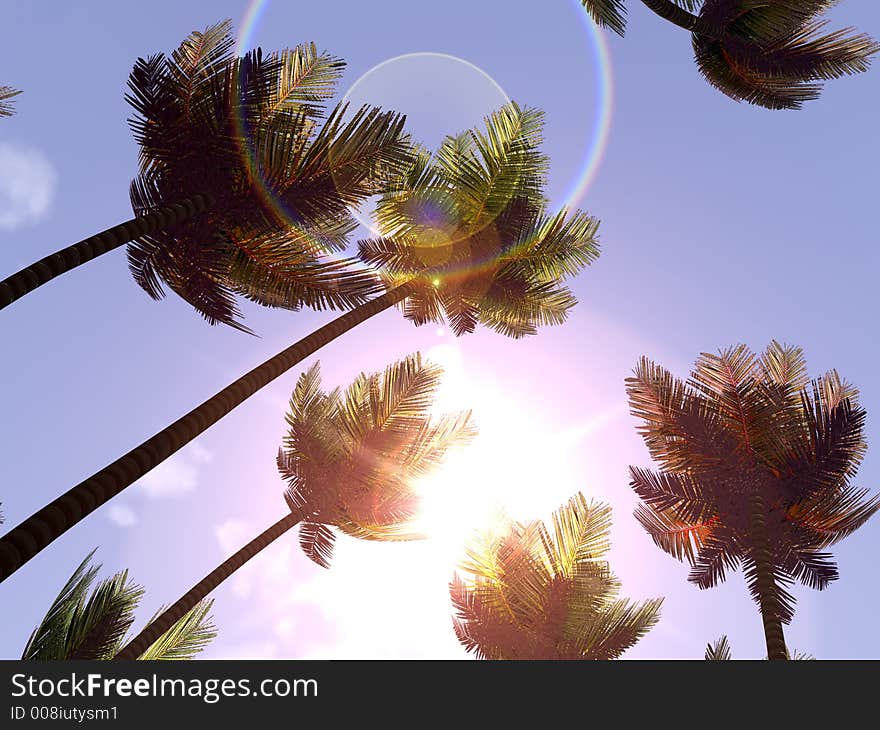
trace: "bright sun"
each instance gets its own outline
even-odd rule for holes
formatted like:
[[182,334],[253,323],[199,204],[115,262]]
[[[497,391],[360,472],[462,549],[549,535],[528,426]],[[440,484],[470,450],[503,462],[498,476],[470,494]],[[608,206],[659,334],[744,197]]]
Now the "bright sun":
[[460,348],[452,344],[440,344],[427,351],[427,358],[443,366],[444,376],[434,409],[439,413],[471,409],[479,432],[472,443],[449,454],[441,467],[416,485],[423,498],[418,525],[429,539],[403,543],[385,543],[339,538],[331,571],[311,571],[312,579],[297,587],[289,600],[321,607],[321,614],[331,616],[334,630],[326,646],[309,649],[311,658],[368,658],[402,656],[416,658],[463,658],[464,652],[452,632],[448,584],[463,555],[463,548],[474,532],[498,527],[500,510],[516,520],[546,519],[575,492],[589,490],[583,474],[584,442],[617,415],[620,408],[607,410],[579,425],[562,429],[552,424],[551,410],[524,393],[510,394],[488,377],[482,378],[464,363]]
[[571,446],[587,433],[585,427],[573,432],[556,432],[539,419],[537,407],[530,410],[509,393],[503,392],[492,382],[477,382],[465,370],[460,350],[454,345],[442,344],[429,349],[426,358],[444,367],[444,378],[434,407],[437,413],[471,409],[479,432],[473,443],[449,454],[445,462],[436,472],[421,480],[418,486],[423,502],[418,524],[429,535],[435,557],[453,567],[461,556],[463,546],[473,531],[497,528],[501,513],[518,520],[544,519],[584,485],[578,485],[571,464]]

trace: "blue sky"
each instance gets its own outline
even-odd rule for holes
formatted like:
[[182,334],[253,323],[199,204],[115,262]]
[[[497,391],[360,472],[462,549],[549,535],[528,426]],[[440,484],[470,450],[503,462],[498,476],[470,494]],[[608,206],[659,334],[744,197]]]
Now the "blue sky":
[[[759,350],[772,338],[803,346],[813,375],[834,367],[861,389],[870,445],[877,443],[880,384],[875,318],[878,262],[874,178],[880,159],[875,130],[880,112],[878,71],[828,84],[823,96],[799,112],[772,112],[735,103],[708,87],[693,65],[689,37],[632,0],[627,38],[605,35],[613,78],[610,134],[597,174],[579,200],[565,201],[584,168],[603,102],[594,36],[577,0],[532,3],[450,0],[444,3],[295,3],[268,1],[249,40],[271,50],[311,40],[349,62],[340,92],[385,60],[412,53],[448,54],[462,61],[405,60],[368,76],[355,93],[410,114],[410,132],[429,143],[474,124],[499,103],[497,88],[463,61],[489,74],[511,99],[547,111],[545,150],[553,161],[548,189],[553,205],[571,202],[601,219],[602,257],[572,284],[580,302],[566,325],[516,343],[483,331],[457,340],[433,327],[415,329],[393,311],[382,314],[319,353],[330,386],[420,349],[446,362],[456,383],[448,402],[473,407],[487,434],[473,479],[511,496],[512,509],[549,510],[577,489],[613,504],[615,519],[611,562],[631,598],[666,596],[661,622],[627,657],[700,657],[706,643],[727,632],[737,657],[759,657],[764,651],[760,620],[738,573],[719,588],[702,592],[686,582],[687,568],[655,548],[633,518],[626,466],[650,462],[626,409],[623,382],[642,353],[685,376],[696,355],[742,341]],[[246,307],[247,321],[260,338],[209,326],[177,299],[154,303],[133,283],[120,250],[59,279],[2,312],[0,498],[9,527],[333,315],[329,313],[291,313]],[[0,122],[0,270],[7,274],[58,248],[130,217],[128,184],[136,169],[137,151],[126,124],[125,80],[136,57],[173,49],[187,33],[229,16],[240,31],[248,2],[6,2],[0,6],[6,32],[0,51],[0,83],[21,87],[16,116]],[[126,568],[147,590],[143,616],[176,598],[227,554],[283,514],[282,488],[273,464],[296,371],[288,373],[68,534],[1,586],[0,657],[15,657],[76,563],[95,545],[106,572]],[[333,569],[323,572],[303,557],[290,534],[215,593],[219,637],[204,657],[463,657],[451,631],[445,585],[450,567],[447,555],[428,545],[364,545],[342,540]],[[786,635],[790,645],[823,658],[880,656],[880,638],[870,628],[878,595],[873,557],[880,542],[880,523],[875,519],[835,549],[842,578],[823,593],[797,588],[798,612]],[[835,26],[851,25],[880,38],[880,7],[850,0],[831,13]],[[870,448],[856,482],[876,490],[880,477],[877,448]],[[553,465],[548,474],[538,473],[537,460]]]

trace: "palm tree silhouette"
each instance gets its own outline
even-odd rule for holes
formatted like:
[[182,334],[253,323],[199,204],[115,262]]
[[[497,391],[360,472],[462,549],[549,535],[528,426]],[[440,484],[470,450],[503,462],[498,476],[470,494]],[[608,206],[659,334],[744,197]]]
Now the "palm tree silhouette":
[[346,106],[336,106],[322,125],[323,103],[331,97],[345,63],[308,45],[264,56],[260,49],[235,59],[229,20],[190,35],[170,57],[160,54],[138,60],[129,76],[127,99],[136,113],[129,123],[140,148],[140,170],[130,189],[135,218],[47,257],[0,282],[0,309],[52,278],[127,242],[129,265],[136,282],[154,299],[164,296],[163,284],[187,301],[211,324],[222,323],[242,329],[236,294],[268,306],[344,309],[362,303],[379,289],[370,273],[349,270],[351,261],[324,260],[321,255],[340,250],[356,224],[349,209],[378,191],[383,172],[408,163],[411,154],[400,114],[363,107],[345,122]]
[[[110,660],[125,642],[125,637],[134,621],[134,614],[144,594],[143,588],[131,582],[126,571],[119,572],[90,589],[101,567],[90,565],[94,549],[82,562],[54,600],[42,621],[33,631],[22,653],[22,660]],[[213,601],[203,601],[196,604],[133,658],[144,660],[190,659],[215,638],[216,631],[209,615]]]
[[383,373],[362,374],[345,390],[323,391],[317,362],[297,380],[286,418],[289,430],[277,459],[279,471],[288,485],[284,495],[290,512],[213,570],[133,639],[115,658],[133,659],[241,566],[290,529],[299,524],[299,543],[306,556],[322,567],[329,568],[335,537],[332,527],[344,534],[367,540],[411,540],[421,537],[412,525],[420,503],[415,480],[438,466],[450,448],[468,441],[474,433],[469,412],[437,417],[431,411],[443,370],[415,355],[386,367]]
[[482,659],[559,660],[615,659],[632,646],[658,621],[662,599],[651,599],[639,605],[617,597],[621,586],[602,557],[608,551],[612,509],[605,504],[589,503],[580,492],[554,514],[549,528],[540,522],[512,523],[498,533],[488,533],[468,548],[468,559],[460,566],[471,576],[465,579],[456,574],[449,588],[456,611],[454,626],[458,639],[467,650]]
[[867,491],[850,486],[866,447],[863,437],[865,412],[858,404],[858,392],[832,371],[810,383],[802,350],[773,341],[759,359],[743,345],[699,357],[687,383],[643,357],[627,384],[631,412],[643,421],[639,429],[660,472],[631,467],[631,485],[643,502],[635,515],[660,548],[691,565],[690,581],[705,589],[724,581],[727,570],[743,566],[750,592],[760,608],[769,659],[787,658],[782,625],[793,618],[794,600],[785,587],[795,580],[820,590],[838,577],[837,568],[826,549],[857,529],[880,508],[880,497],[866,499]]
[[[538,152],[543,122],[541,113],[510,104],[486,118],[486,132],[474,131],[446,140],[432,165],[424,153],[417,155],[410,170],[395,180],[379,206],[381,232],[394,234],[360,244],[363,260],[382,264],[381,274],[392,288],[327,324],[267,360],[135,448],[61,495],[0,538],[0,582],[75,524],[209,428],[246,399],[311,354],[359,324],[401,302],[406,316],[417,324],[442,318],[442,306],[457,333],[473,329],[477,321],[514,338],[537,332],[538,326],[561,323],[577,299],[560,283],[598,258],[597,221],[583,213],[546,215],[542,191],[545,180],[546,158]],[[425,223],[425,200],[444,206],[436,229]],[[413,259],[424,264],[413,274]],[[455,215],[461,215],[459,227],[452,229]]]
[[0,117],[6,117],[14,114],[14,108],[12,103],[10,100],[22,92],[9,86],[0,85]]
[[[696,62],[701,73],[712,86],[731,98],[772,109],[799,109],[803,102],[819,98],[823,81],[867,71],[871,57],[880,51],[880,45],[868,36],[848,28],[823,34],[827,21],[818,20],[819,16],[840,0],[641,0],[645,5],[661,17],[691,32]],[[581,0],[586,10],[598,24],[624,36],[626,7],[623,0]]]

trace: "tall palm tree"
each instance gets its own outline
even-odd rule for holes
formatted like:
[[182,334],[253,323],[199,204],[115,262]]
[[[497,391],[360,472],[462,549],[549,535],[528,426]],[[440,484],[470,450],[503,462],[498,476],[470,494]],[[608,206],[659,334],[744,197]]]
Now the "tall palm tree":
[[661,471],[631,467],[631,485],[643,502],[635,515],[661,549],[692,566],[689,580],[704,590],[724,581],[727,570],[743,566],[750,592],[760,608],[769,659],[786,659],[783,625],[793,619],[794,599],[785,587],[795,580],[820,590],[839,577],[837,568],[826,549],[863,525],[880,507],[880,495],[867,500],[867,491],[850,486],[866,447],[863,437],[865,412],[858,404],[858,391],[832,371],[810,382],[802,349],[773,342],[759,358],[743,345],[699,357],[687,383],[643,357],[626,385],[632,414],[642,420],[639,430]]
[[0,117],[10,116],[14,114],[14,108],[12,103],[10,100],[21,93],[21,91],[9,86],[0,85]]
[[[143,588],[131,582],[126,571],[119,572],[92,587],[102,565],[90,565],[94,550],[81,563],[55,599],[41,622],[33,631],[22,653],[22,660],[110,660],[125,642],[126,635],[134,621],[134,614],[144,593]],[[216,631],[209,615],[213,601],[201,601],[134,658],[145,660],[190,659],[215,638]]]
[[[720,660],[732,660],[732,655],[727,636],[723,635],[713,644],[707,644],[705,652],[704,659],[713,661]],[[796,651],[791,655],[786,648],[786,658],[793,660],[815,660],[815,657],[807,653]]]
[[235,59],[229,20],[189,35],[170,57],[160,54],[138,60],[129,76],[127,100],[136,112],[130,123],[140,149],[140,170],[130,189],[135,218],[47,257],[0,282],[0,309],[52,278],[129,241],[129,265],[136,282],[154,298],[164,297],[163,283],[188,302],[211,323],[225,323],[242,329],[235,297],[240,295],[269,306],[347,309],[363,302],[378,289],[369,273],[349,270],[350,261],[326,260],[321,255],[341,249],[356,223],[349,209],[378,191],[383,172],[407,164],[411,154],[401,115],[364,106],[345,122],[346,106],[337,106],[323,123],[324,102],[331,97],[345,63],[308,45],[264,56],[260,49]]
[[332,527],[344,534],[367,540],[409,540],[421,537],[412,526],[420,503],[415,480],[437,467],[451,447],[466,442],[473,434],[469,412],[438,417],[430,413],[443,370],[415,355],[386,367],[383,373],[361,374],[344,390],[323,391],[317,362],[297,380],[286,419],[289,429],[276,463],[288,486],[284,495],[290,512],[214,569],[133,639],[115,658],[133,659],[241,566],[289,530],[299,524],[299,542],[306,556],[322,567],[329,568],[335,537]]
[[[340,335],[390,307],[403,303],[405,315],[417,323],[440,319],[444,310],[457,333],[473,328],[477,320],[514,338],[535,333],[540,325],[560,323],[577,300],[561,283],[598,258],[597,221],[583,213],[547,215],[542,190],[547,159],[537,151],[541,141],[542,115],[511,103],[486,119],[486,132],[474,131],[446,140],[432,163],[420,153],[409,171],[396,180],[379,207],[382,231],[395,235],[361,243],[362,255],[365,261],[382,263],[382,274],[393,288],[346,313],[273,356],[164,429],[45,506],[0,538],[0,582],[74,525],[209,428],[254,393]],[[443,215],[434,229],[423,221],[434,209],[425,206],[435,200],[441,201]],[[424,264],[414,274],[413,258]],[[461,218],[457,228],[452,229],[455,214]]]
[[658,621],[662,599],[651,599],[639,605],[617,597],[621,586],[602,557],[608,551],[612,509],[606,504],[588,503],[580,492],[554,514],[550,528],[539,522],[510,524],[498,534],[487,534],[468,549],[468,558],[461,566],[471,577],[463,580],[457,573],[449,587],[456,612],[454,627],[458,639],[466,649],[482,659],[560,660],[615,659],[632,646]]
[[[691,32],[696,62],[700,71],[710,84],[731,98],[773,109],[798,109],[806,101],[818,98],[824,81],[867,71],[871,57],[880,51],[880,45],[868,36],[849,28],[822,34],[827,21],[819,20],[819,16],[840,0],[641,0],[645,5],[661,17]],[[626,6],[622,0],[580,0],[585,8],[598,24],[624,35]]]

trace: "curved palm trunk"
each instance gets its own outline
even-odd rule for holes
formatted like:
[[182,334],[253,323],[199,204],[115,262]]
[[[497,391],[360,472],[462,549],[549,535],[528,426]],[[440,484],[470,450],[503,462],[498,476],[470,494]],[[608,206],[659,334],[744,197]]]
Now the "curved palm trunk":
[[669,0],[641,0],[644,4],[656,14],[668,21],[686,30],[718,39],[723,35],[723,30],[710,25],[697,16],[685,10]]
[[413,279],[338,317],[261,364],[146,441],[33,514],[0,539],[0,583],[7,578],[44,548],[85,517],[191,441],[263,387],[319,349],[362,322],[402,301],[413,291],[417,280]]
[[10,276],[0,282],[0,310],[52,279],[124,244],[156,231],[169,230],[191,219],[212,207],[216,203],[210,195],[196,194],[178,203],[132,219],[51,254]]
[[112,658],[134,660],[141,656],[151,645],[220,584],[252,558],[282,535],[299,523],[301,518],[291,513],[271,526],[214,569],[146,627]]
[[749,499],[750,511],[751,533],[753,547],[751,553],[756,569],[757,577],[756,583],[759,603],[764,629],[768,659],[773,660],[787,660],[787,654],[783,631],[782,622],[779,616],[779,601],[778,588],[775,581],[769,546],[769,537],[766,524],[766,513],[764,501],[761,496],[755,495]]

